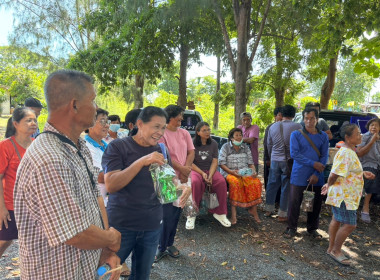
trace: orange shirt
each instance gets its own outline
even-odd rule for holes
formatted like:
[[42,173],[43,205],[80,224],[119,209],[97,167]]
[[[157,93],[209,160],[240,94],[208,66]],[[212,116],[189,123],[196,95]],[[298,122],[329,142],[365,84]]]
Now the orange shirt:
[[[7,210],[14,210],[13,205],[13,193],[16,177],[17,169],[20,163],[20,161],[13,145],[9,139],[5,139],[0,142],[0,174],[4,175],[2,179],[3,188],[4,194],[4,199]],[[15,143],[19,152],[21,157],[23,157],[26,151],[24,148],[17,143],[14,136],[11,137]]]

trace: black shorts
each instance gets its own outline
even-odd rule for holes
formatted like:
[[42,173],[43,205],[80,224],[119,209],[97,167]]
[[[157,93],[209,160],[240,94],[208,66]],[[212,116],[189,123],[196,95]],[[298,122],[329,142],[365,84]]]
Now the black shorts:
[[7,241],[18,239],[18,231],[16,225],[15,219],[14,212],[13,210],[8,210],[8,211],[10,215],[11,221],[8,221],[8,228],[5,228],[4,222],[0,231],[0,240]]
[[378,169],[373,168],[369,167],[366,167],[362,169],[365,171],[369,171],[375,174],[376,178],[373,180],[369,180],[365,178],[364,179],[364,185],[365,193],[369,194],[380,193],[380,170]]

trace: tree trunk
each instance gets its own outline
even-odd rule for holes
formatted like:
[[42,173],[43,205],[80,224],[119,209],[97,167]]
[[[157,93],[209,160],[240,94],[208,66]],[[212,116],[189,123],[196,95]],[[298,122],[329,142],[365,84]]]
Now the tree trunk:
[[245,1],[240,4],[239,10],[236,16],[237,26],[237,51],[236,70],[234,78],[235,84],[235,126],[240,125],[240,114],[246,110],[247,96],[246,89],[247,79],[249,71],[249,59],[247,55],[249,26],[250,20],[251,1]]
[[135,109],[142,108],[143,106],[143,97],[144,81],[144,77],[140,75],[135,75],[135,84],[136,90],[134,96],[134,107]]
[[214,130],[218,130],[219,117],[220,101],[220,96],[219,98],[220,92],[219,94],[220,88],[220,67],[221,61],[220,56],[217,56],[217,79],[215,96],[214,103],[214,109],[213,124],[213,128]]
[[[220,23],[232,74],[235,84],[235,125],[240,124],[240,114],[246,110],[247,96],[246,86],[247,82],[247,78],[261,38],[269,11],[271,4],[271,0],[266,0],[266,6],[259,25],[259,29],[258,33],[250,34],[252,0],[233,0],[234,21],[237,28],[237,58],[235,63],[234,54],[230,43],[230,39],[220,6],[219,5],[219,1],[214,0],[216,14]],[[255,38],[255,42],[250,49],[251,53],[249,58],[247,54],[248,45],[250,38]]]
[[320,101],[321,109],[327,109],[328,107],[329,101],[333,92],[335,85],[336,74],[337,68],[336,68],[338,56],[338,53],[335,57],[330,59],[328,73],[324,83],[321,89],[321,94]]
[[179,88],[179,92],[177,104],[181,107],[185,109],[186,109],[187,103],[187,98],[186,94],[187,88],[187,84],[186,77],[188,64],[189,48],[186,44],[181,44],[180,49],[180,69]]
[[285,89],[284,87],[280,87],[278,88],[274,88],[276,102],[275,107],[278,108],[276,107],[281,107],[285,105],[284,100],[285,93]]

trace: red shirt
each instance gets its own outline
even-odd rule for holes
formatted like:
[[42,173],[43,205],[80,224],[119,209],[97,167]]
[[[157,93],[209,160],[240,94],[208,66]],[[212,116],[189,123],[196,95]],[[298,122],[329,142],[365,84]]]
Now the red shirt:
[[[4,194],[4,199],[7,210],[14,210],[13,205],[13,194],[16,177],[17,169],[20,163],[20,160],[13,145],[9,139],[5,139],[0,142],[0,174],[4,175],[2,179],[3,188]],[[16,145],[21,157],[23,157],[26,151],[24,148],[17,143],[14,136],[11,136],[12,139]]]

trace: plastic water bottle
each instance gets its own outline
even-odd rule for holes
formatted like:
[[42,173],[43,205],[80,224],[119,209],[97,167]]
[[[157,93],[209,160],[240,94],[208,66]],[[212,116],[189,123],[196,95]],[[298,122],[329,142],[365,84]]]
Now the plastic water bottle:
[[96,280],[100,279],[105,280],[109,280],[111,277],[111,273],[108,274],[103,277],[102,276],[110,270],[111,270],[111,267],[107,264],[105,264],[101,266],[97,269],[97,273]]

